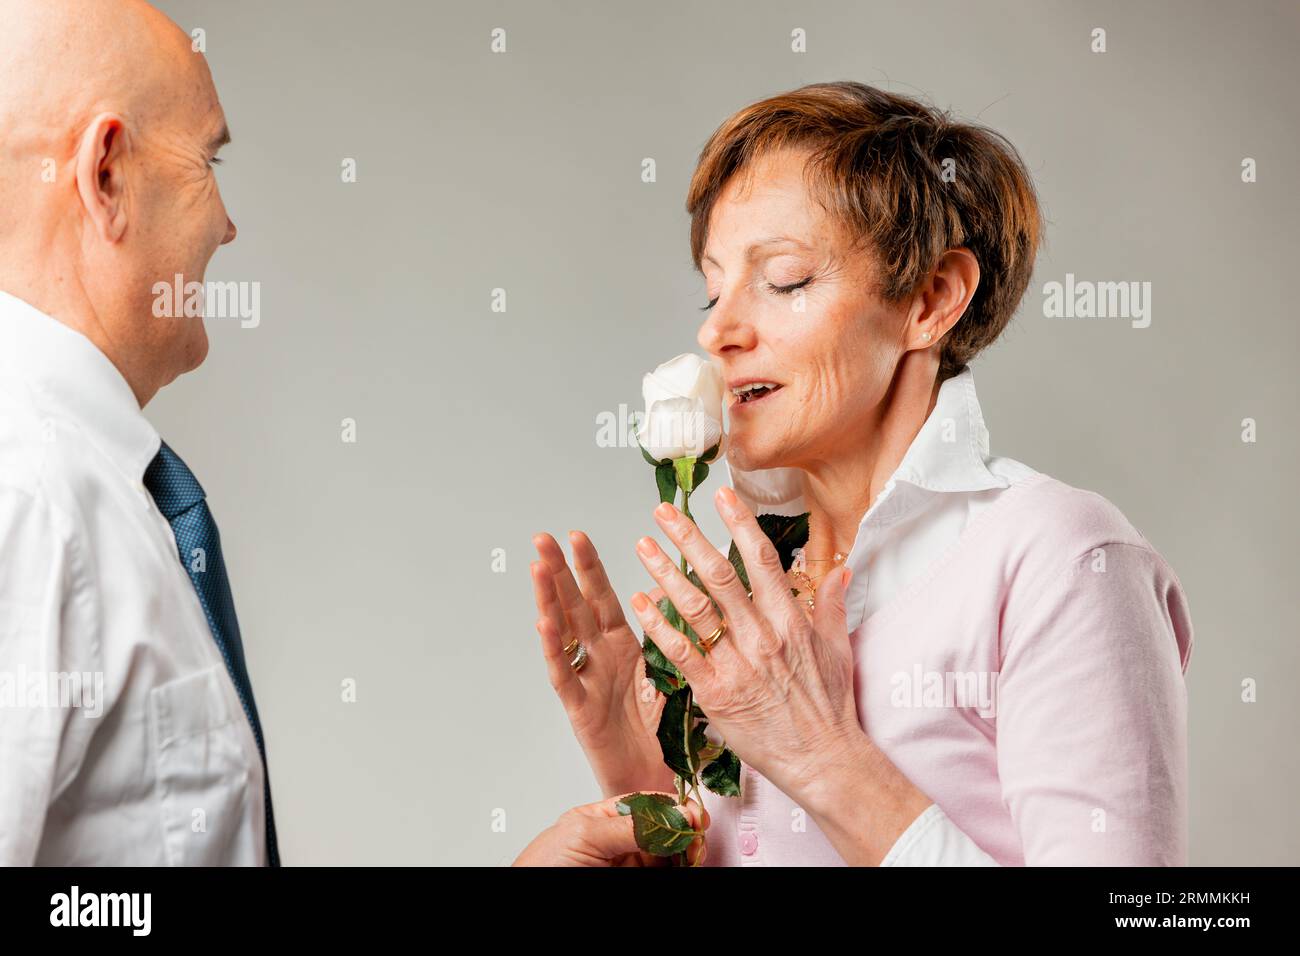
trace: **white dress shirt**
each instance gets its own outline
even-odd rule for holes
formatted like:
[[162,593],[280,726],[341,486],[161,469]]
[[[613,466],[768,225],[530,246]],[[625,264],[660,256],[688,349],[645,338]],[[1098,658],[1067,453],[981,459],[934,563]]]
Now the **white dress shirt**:
[[0,291],[0,865],[266,865],[263,769],[254,736],[179,554],[171,529],[141,480],[160,447],[160,437],[143,415],[126,379],[88,339],[17,298]]
[[[1010,486],[1038,472],[1017,460],[989,456],[989,437],[975,390],[970,367],[942,382],[936,404],[893,474],[863,517],[845,564],[854,570],[845,601],[849,634],[928,570],[956,542],[969,522]],[[882,866],[953,865],[995,866],[999,865],[952,822],[938,805],[932,803],[901,835],[882,862]],[[799,515],[809,511],[802,494],[802,471],[790,467],[747,471],[733,467],[727,459],[730,482],[738,497],[755,513]]]

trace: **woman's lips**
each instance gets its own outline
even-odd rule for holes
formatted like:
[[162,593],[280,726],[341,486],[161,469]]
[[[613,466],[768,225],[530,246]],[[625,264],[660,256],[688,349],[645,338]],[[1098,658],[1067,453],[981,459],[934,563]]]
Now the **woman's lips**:
[[736,399],[730,404],[729,409],[733,414],[753,407],[768,401],[776,394],[784,390],[783,386],[765,392],[760,396],[743,401]]

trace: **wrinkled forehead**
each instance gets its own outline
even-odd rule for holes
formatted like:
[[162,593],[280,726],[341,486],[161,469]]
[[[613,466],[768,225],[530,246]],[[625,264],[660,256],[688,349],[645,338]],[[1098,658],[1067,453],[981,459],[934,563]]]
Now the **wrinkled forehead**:
[[194,145],[217,148],[229,139],[225,115],[203,54],[187,50],[182,53],[164,57],[150,73],[147,88],[138,91],[134,101],[140,106],[136,114],[142,127],[149,132],[163,132],[183,137]]
[[811,153],[806,150],[788,148],[758,155],[734,172],[724,185],[710,211],[705,254],[715,247],[752,241],[755,236],[787,236],[801,239],[810,246],[822,247],[843,242],[846,238],[840,224],[831,217],[808,163]]

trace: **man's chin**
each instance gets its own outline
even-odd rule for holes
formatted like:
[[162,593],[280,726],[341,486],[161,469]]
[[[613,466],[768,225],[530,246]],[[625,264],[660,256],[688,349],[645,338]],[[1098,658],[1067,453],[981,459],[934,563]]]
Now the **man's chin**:
[[209,340],[202,319],[197,319],[195,332],[190,338],[187,344],[187,362],[181,374],[185,374],[198,368],[205,360],[209,351]]

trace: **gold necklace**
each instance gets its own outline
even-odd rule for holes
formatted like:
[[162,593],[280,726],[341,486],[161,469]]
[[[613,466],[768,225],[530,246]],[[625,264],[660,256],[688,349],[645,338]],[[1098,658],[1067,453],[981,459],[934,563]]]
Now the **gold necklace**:
[[[812,578],[803,571],[792,567],[791,572],[804,583],[804,588],[812,595],[804,599],[810,611],[815,609],[815,602],[816,582],[834,570],[834,566],[829,570],[818,575],[816,579]],[[831,562],[837,565],[847,557],[844,553],[837,552],[832,559],[804,559],[803,563],[822,563]],[[797,597],[799,589],[794,589]]]

